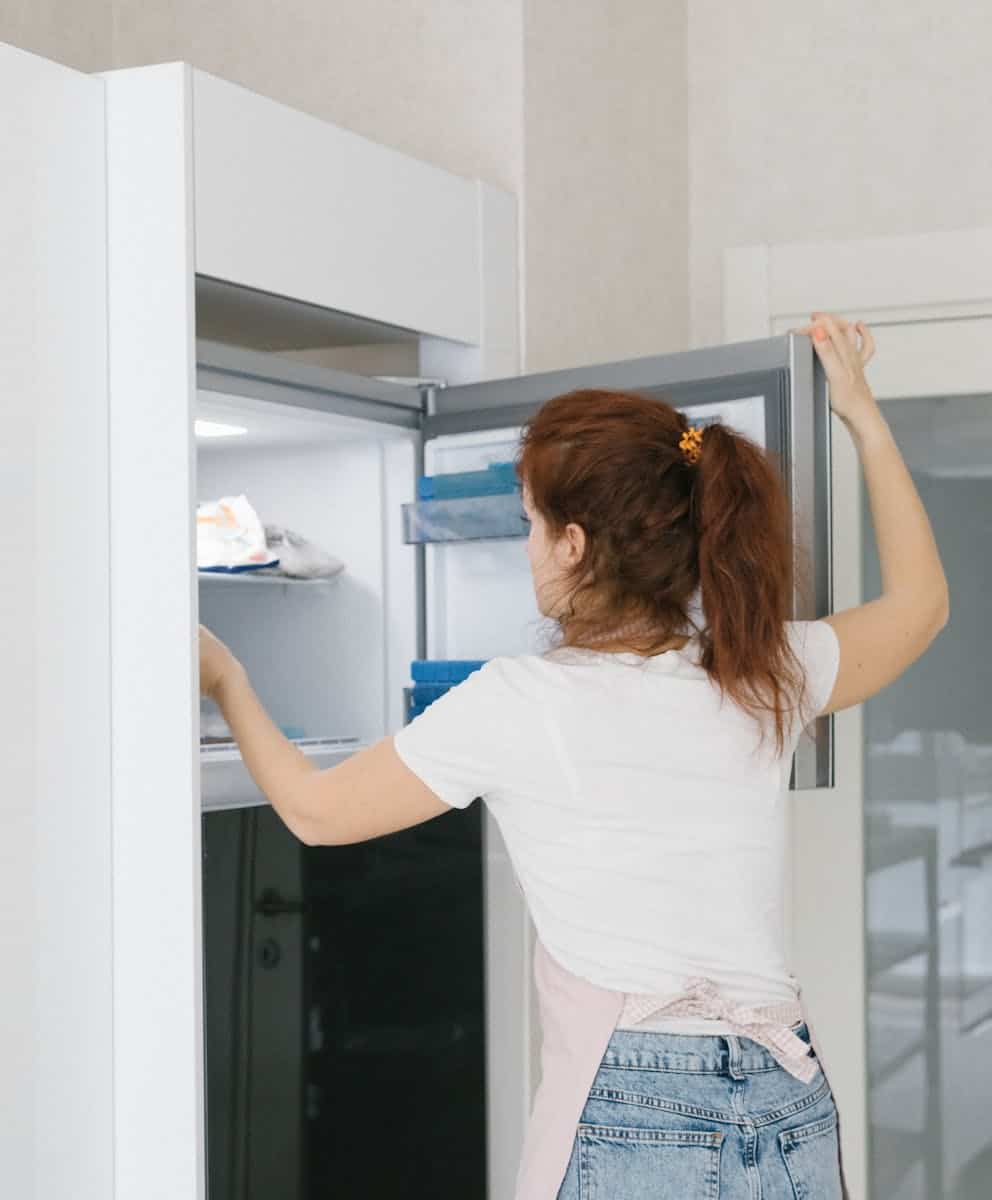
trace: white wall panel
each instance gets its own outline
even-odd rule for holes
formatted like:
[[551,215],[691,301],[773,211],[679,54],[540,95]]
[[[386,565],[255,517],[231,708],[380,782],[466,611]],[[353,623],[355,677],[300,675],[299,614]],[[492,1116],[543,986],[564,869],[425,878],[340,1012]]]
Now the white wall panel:
[[106,229],[104,85],[97,80],[0,44],[0,159],[3,181],[0,187],[0,405],[4,424],[0,438],[0,572],[0,751],[4,760],[0,794],[0,947],[3,984],[0,991],[0,1193],[23,1200],[73,1196],[83,1200],[106,1200],[112,1189],[112,1067],[110,706],[108,540]]

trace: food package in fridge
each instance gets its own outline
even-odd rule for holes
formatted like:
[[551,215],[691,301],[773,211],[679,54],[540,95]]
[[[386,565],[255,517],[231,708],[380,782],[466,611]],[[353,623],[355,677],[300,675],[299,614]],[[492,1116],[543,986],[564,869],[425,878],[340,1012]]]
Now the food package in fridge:
[[277,566],[279,559],[268,550],[264,528],[258,516],[244,494],[198,504],[197,514],[197,564],[199,570],[211,572],[237,572]]
[[316,579],[332,577],[344,570],[344,562],[294,531],[278,525],[266,524],[264,528],[269,553],[278,560],[278,566],[264,570],[264,574],[273,574],[300,579]]

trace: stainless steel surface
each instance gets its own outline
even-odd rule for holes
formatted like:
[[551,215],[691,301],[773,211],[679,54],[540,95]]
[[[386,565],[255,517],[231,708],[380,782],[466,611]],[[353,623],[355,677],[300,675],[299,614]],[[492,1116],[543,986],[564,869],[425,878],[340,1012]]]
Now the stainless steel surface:
[[433,411],[437,418],[490,408],[506,410],[538,405],[552,396],[579,387],[600,387],[641,391],[657,390],[698,380],[716,380],[788,369],[790,365],[791,335],[774,338],[628,360],[447,388],[437,394]]
[[[794,614],[797,619],[811,620],[829,614],[832,608],[831,432],[825,375],[807,336],[789,334],[787,338],[789,350],[791,401],[788,406],[789,418],[787,467],[793,516],[808,514],[808,524],[802,530],[809,551],[810,591],[806,592],[797,584],[794,594]],[[834,718],[832,714],[816,720],[812,739],[802,738],[795,754],[792,786],[798,790],[833,786],[835,781],[834,742]]]

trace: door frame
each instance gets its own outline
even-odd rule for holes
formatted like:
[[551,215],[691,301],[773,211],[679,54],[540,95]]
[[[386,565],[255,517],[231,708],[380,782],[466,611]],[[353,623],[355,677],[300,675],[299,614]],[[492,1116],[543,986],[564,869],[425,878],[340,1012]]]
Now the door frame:
[[[723,256],[723,334],[728,341],[774,335],[807,320],[812,310],[832,311],[865,319],[875,334],[879,353],[867,371],[874,393],[882,400],[988,391],[992,380],[992,227],[946,232],[927,232],[895,237],[728,247]],[[863,802],[864,709],[859,705],[835,714],[836,787],[827,795],[810,790],[797,797],[791,810],[790,900],[787,908],[793,963],[824,1047],[840,1111],[845,1165],[853,1200],[868,1196],[868,1120]],[[859,604],[862,598],[861,555],[862,474],[851,438],[832,415],[833,582],[836,611]],[[837,879],[858,879],[858,887],[837,888]]]

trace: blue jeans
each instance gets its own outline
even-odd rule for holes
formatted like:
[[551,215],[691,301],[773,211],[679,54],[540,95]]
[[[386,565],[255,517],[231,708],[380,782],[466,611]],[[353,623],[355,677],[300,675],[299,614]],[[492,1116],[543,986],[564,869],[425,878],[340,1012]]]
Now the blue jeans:
[[[837,1112],[828,1083],[820,1069],[808,1085],[791,1075],[760,1045],[747,1038],[732,1036],[700,1036],[614,1029],[583,1110],[558,1200],[756,1200],[841,1200]],[[795,1031],[808,1042],[804,1025]]]

